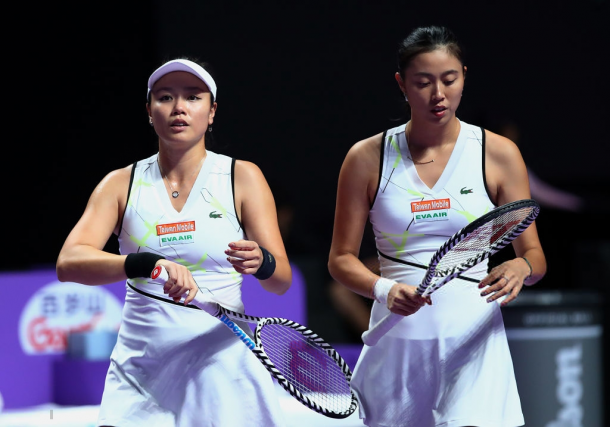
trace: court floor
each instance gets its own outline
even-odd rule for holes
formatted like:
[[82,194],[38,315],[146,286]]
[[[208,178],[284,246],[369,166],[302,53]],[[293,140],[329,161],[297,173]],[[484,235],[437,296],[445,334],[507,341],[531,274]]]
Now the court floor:
[[[75,406],[69,407],[52,404],[47,404],[30,408],[17,410],[6,410],[0,413],[0,427],[45,427],[49,426],[64,427],[96,427],[96,421],[99,407],[95,405],[91,406]],[[338,420],[326,417],[311,410],[293,398],[278,384],[277,391],[281,406],[284,410],[287,422],[287,427],[360,427],[364,425],[358,416],[358,410],[347,418]]]

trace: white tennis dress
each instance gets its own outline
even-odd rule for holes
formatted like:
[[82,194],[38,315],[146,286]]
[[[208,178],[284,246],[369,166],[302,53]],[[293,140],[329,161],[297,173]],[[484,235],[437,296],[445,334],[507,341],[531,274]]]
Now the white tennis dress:
[[[129,279],[121,326],[117,343],[112,354],[103,394],[98,424],[122,427],[139,427],[270,426],[285,425],[271,376],[246,346],[220,321],[200,310],[175,303],[167,298],[160,285],[146,279]],[[182,212],[177,212],[172,206],[160,173],[156,154],[137,163],[131,182],[128,203],[119,237],[120,253],[150,252],[163,255],[168,259],[188,267],[198,284],[211,290],[218,301],[228,308],[240,312],[244,311],[241,295],[242,278],[227,260],[224,251],[230,242],[244,238],[244,232],[236,215],[233,193],[233,159],[209,151]]]
[[[360,415],[367,426],[457,427],[461,426],[504,427],[520,426],[524,423],[500,307],[497,303],[487,303],[476,283],[455,279],[431,295],[433,305],[423,307],[413,315],[404,318],[373,347],[364,347],[354,372],[352,383],[360,402]],[[454,233],[494,207],[487,193],[484,175],[484,134],[480,128],[461,122],[461,130],[448,163],[434,187],[430,189],[419,177],[410,155],[405,137],[405,124],[387,131],[383,142],[382,169],[379,188],[370,215],[378,250],[382,276],[415,286],[420,283],[432,255]],[[369,326],[374,325],[389,313],[387,306],[374,302]],[[479,280],[486,275],[487,264],[486,260],[465,274]]]

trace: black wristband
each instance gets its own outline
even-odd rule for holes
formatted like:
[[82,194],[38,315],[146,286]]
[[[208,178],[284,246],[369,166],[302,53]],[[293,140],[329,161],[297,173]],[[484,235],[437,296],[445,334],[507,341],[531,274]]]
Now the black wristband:
[[254,277],[260,280],[265,280],[272,276],[276,268],[276,264],[274,256],[268,251],[263,247],[259,245],[263,256],[263,260],[256,273],[253,274]]
[[128,278],[146,277],[150,277],[152,271],[155,267],[156,262],[161,259],[166,259],[163,256],[148,252],[143,252],[139,253],[132,253],[127,255],[124,266]]

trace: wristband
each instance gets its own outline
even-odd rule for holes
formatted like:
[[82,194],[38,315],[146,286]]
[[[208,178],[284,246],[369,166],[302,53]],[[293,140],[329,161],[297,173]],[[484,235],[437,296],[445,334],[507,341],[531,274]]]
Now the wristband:
[[530,272],[528,276],[523,280],[525,280],[529,279],[532,275],[533,271],[533,269],[530,262],[525,257],[521,257],[527,264],[530,270]]
[[260,280],[265,280],[272,276],[275,270],[276,266],[276,262],[274,256],[268,251],[263,247],[259,245],[263,257],[262,262],[258,269],[256,273],[253,274],[254,277]]
[[388,295],[391,289],[397,282],[393,280],[381,277],[375,283],[373,290],[374,299],[378,302],[382,304],[387,305]]
[[128,278],[146,277],[146,278],[150,277],[151,273],[155,267],[156,262],[161,259],[166,259],[163,256],[148,252],[142,252],[138,253],[132,253],[127,255],[124,266],[125,272]]

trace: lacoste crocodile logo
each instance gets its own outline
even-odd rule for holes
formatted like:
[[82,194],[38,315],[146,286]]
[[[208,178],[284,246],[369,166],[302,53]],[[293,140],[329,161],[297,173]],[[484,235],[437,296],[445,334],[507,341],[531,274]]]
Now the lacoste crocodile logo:
[[216,211],[212,211],[211,213],[210,211],[209,217],[212,218],[222,218],[222,214],[220,213],[216,213]]
[[472,194],[473,192],[473,190],[471,189],[466,189],[466,187],[463,187],[460,191],[461,194]]

